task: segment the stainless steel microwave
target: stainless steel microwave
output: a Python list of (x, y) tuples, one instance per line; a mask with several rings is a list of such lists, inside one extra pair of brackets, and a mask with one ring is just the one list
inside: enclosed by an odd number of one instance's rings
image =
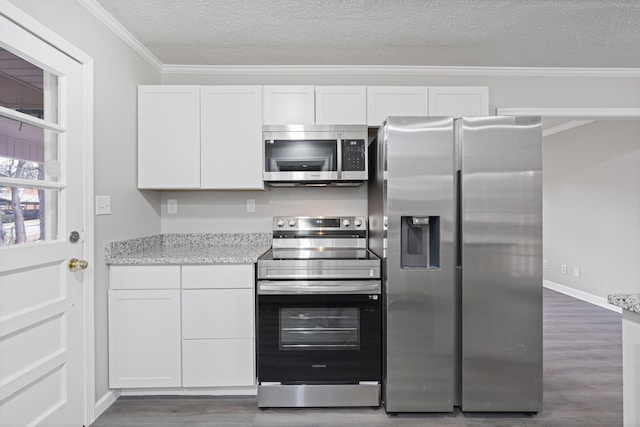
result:
[(318, 185), (353, 186), (362, 184), (368, 177), (367, 170), (368, 154), (367, 156), (368, 135), (367, 126), (351, 125), (272, 125), (263, 127), (264, 153), (264, 166), (263, 179), (266, 184), (271, 186)]

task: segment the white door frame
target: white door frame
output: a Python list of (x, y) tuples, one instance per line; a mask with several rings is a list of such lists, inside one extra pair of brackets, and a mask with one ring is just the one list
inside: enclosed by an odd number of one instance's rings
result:
[[(93, 79), (93, 59), (25, 13), (7, 0), (0, 0), (0, 14), (11, 20), (29, 32), (43, 40), (78, 62), (82, 66), (84, 99), (83, 105), (84, 183), (84, 203), (83, 210), (84, 246), (85, 250), (84, 259), (88, 261), (90, 266), (94, 266), (95, 256), (93, 202), (94, 193), (93, 186)], [(95, 419), (95, 350), (94, 327), (94, 269), (90, 268), (83, 276), (84, 295), (83, 332), (83, 346), (84, 374), (85, 380), (83, 397), (84, 419), (85, 425), (91, 424)]]

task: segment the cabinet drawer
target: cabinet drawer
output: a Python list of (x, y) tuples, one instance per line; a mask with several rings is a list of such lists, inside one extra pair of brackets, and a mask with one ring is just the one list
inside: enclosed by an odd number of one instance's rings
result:
[(183, 340), (183, 387), (191, 387), (236, 386), (251, 386), (255, 384), (254, 341), (250, 339), (217, 339), (213, 340)]
[(228, 288), (254, 288), (254, 269), (253, 264), (228, 264), (226, 265), (209, 265), (187, 266), (182, 266), (182, 285), (183, 289), (205, 289)]
[(180, 289), (180, 266), (110, 266), (110, 289)]
[(219, 289), (217, 290), (182, 290), (183, 339), (226, 338), (254, 338), (254, 298), (252, 289)]

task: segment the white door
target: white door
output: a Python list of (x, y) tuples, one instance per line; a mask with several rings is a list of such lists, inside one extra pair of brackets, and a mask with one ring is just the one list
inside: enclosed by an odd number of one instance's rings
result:
[[(82, 426), (85, 419), (84, 319), (83, 282), (91, 270), (71, 272), (68, 267), (71, 258), (83, 259), (85, 230), (84, 175), (83, 148), (85, 140), (83, 118), (83, 66), (6, 18), (3, 10), (0, 14), (0, 78), (3, 84), (0, 96), (0, 204), (2, 219), (0, 255), (0, 425), (4, 427), (19, 426)], [(74, 244), (69, 237), (76, 230), (80, 238)]]

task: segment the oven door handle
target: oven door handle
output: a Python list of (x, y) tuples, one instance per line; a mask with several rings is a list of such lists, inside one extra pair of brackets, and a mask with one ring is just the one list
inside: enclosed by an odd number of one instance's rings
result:
[(366, 281), (299, 281), (295, 280), (289, 281), (274, 281), (262, 280), (257, 282), (257, 290), (258, 294), (267, 295), (306, 294), (381, 294), (381, 282), (378, 280)]

